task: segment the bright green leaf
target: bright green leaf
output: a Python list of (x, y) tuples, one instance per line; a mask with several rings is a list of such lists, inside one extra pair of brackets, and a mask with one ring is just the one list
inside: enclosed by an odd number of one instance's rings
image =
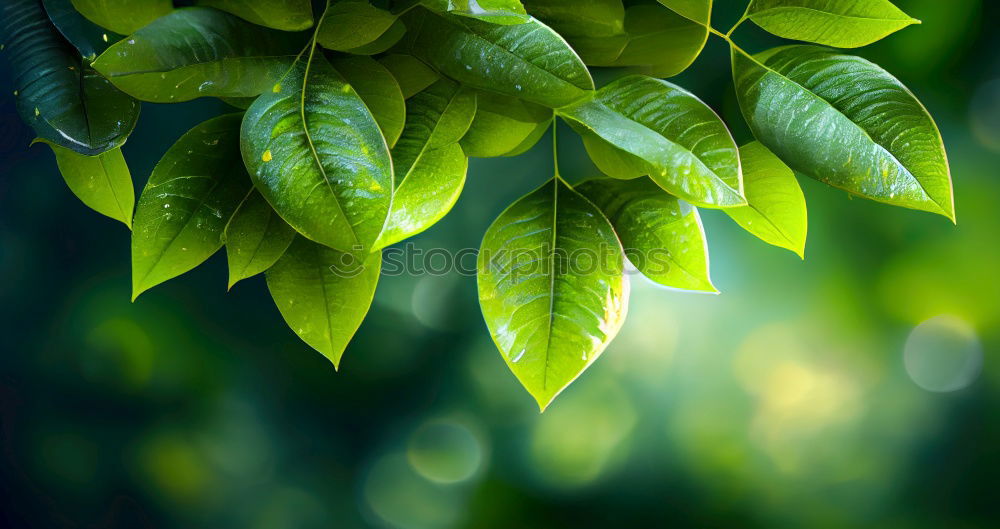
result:
[(665, 192), (648, 178), (625, 180), (602, 178), (585, 181), (575, 186), (577, 190), (602, 210), (613, 226), (628, 258), (643, 275), (662, 285), (679, 289), (709, 292), (717, 292), (710, 279), (707, 243), (697, 209)]
[(769, 32), (781, 37), (843, 48), (855, 48), (870, 44), (919, 21), (908, 16), (888, 0), (753, 0), (748, 11), (749, 19)]
[(135, 200), (133, 184), (129, 170), (119, 147), (94, 156), (85, 156), (45, 140), (39, 140), (49, 145), (54, 152), (59, 170), (71, 191), (87, 206), (104, 215), (124, 223), (131, 229)]
[(482, 91), (477, 96), (477, 112), (469, 130), (461, 140), (462, 147), (467, 156), (487, 158), (507, 155), (523, 147), (524, 143), (530, 139), (539, 137), (538, 129), (546, 130), (553, 116), (551, 109), (508, 96)]
[(397, 54), (390, 54), (377, 59), (380, 63), (392, 73), (401, 88), (405, 99), (411, 98), (440, 79), (440, 76), (424, 63), (411, 55)]
[(640, 158), (620, 149), (609, 143), (593, 132), (586, 130), (579, 130), (586, 150), (591, 159), (601, 172), (613, 178), (627, 180), (649, 175), (650, 171), (649, 164)]
[(624, 274), (624, 256), (612, 226), (594, 205), (557, 178), (550, 181), (516, 202), (500, 215), (486, 232), (479, 255), (478, 278), (480, 302), (487, 325), (506, 363), (543, 410), (558, 394), (594, 362), (621, 327), (627, 310), (628, 279)]
[(609, 37), (624, 34), (625, 10), (621, 0), (581, 0), (570, 2), (563, 0), (525, 0), (524, 5), (530, 14), (543, 21), (559, 33), (570, 40), (574, 37)]
[(198, 4), (229, 12), (255, 24), (275, 29), (287, 31), (300, 31), (310, 28), (313, 24), (312, 4), (310, 0), (198, 0)]
[(394, 76), (378, 62), (366, 56), (340, 57), (333, 62), (334, 67), (354, 89), (365, 103), (378, 123), (389, 146), (395, 145), (404, 127), (406, 115), (406, 103), (401, 89)]
[(310, 61), (301, 61), (270, 91), (260, 96), (247, 111), (242, 128), (242, 146), (243, 158), (257, 188), (283, 219), (300, 233), (317, 242), (342, 251), (366, 250), (372, 247), (388, 215), (393, 187), (392, 164), (388, 147), (374, 118), (363, 101), (320, 54)]
[(346, 51), (368, 45), (376, 41), (388, 31), (397, 21), (397, 17), (388, 11), (374, 7), (365, 0), (346, 0), (335, 3), (329, 7), (318, 31), (317, 38), (318, 43), (329, 50)]
[(413, 55), (423, 60), (445, 75), (471, 87), (498, 92), (555, 108), (566, 105), (587, 96), (593, 88), (593, 82), (586, 67), (562, 38), (547, 26), (533, 19), (523, 24), (504, 26), (491, 24), (468, 18), (443, 16), (424, 10), (410, 12), (409, 27), (414, 28), (406, 41)]
[(449, 12), (452, 14), (471, 18), (495, 24), (504, 25), (522, 24), (530, 20), (520, 0), (450, 0)]
[(107, 49), (94, 63), (94, 67), (123, 91), (143, 101), (162, 102), (181, 102), (203, 96), (226, 97), (244, 97), (255, 96), (271, 88), (280, 76), (286, 72), (302, 48), (304, 36), (265, 28), (213, 8), (191, 7), (175, 10)]
[(713, 0), (658, 0), (660, 4), (665, 6), (684, 17), (704, 25), (708, 25), (710, 23)]
[(271, 295), (288, 326), (306, 343), (324, 355), (337, 367), (349, 342), (359, 327), (370, 307), (380, 273), (381, 253), (377, 252), (361, 257), (337, 251), (297, 237), (282, 257), (266, 272), (267, 284)]
[(239, 136), (241, 114), (237, 113), (211, 119), (195, 127), (181, 137), (167, 152), (154, 169), (137, 205), (132, 234), (132, 258), (133, 300), (145, 290), (190, 270), (202, 263), (222, 246), (224, 229), (252, 185), (240, 161)]
[(172, 0), (72, 0), (73, 6), (89, 20), (102, 27), (124, 35), (128, 35), (145, 26), (160, 17), (170, 13), (173, 8)]
[(742, 207), (724, 209), (725, 213), (746, 230), (769, 244), (788, 249), (803, 257), (807, 232), (807, 212), (805, 198), (792, 170), (760, 143), (755, 141), (741, 147), (740, 154), (743, 169), (745, 193), (749, 205)]
[(296, 232), (282, 220), (256, 190), (251, 190), (244, 199), (225, 228), (224, 239), (227, 253), (229, 273), (229, 289), (241, 280), (254, 276), (267, 270), (283, 255), (296, 236)]
[(732, 52), (734, 78), (741, 109), (756, 138), (794, 170), (857, 195), (884, 203), (942, 214), (954, 221), (954, 209), (950, 171), (940, 133), (927, 111), (909, 90), (887, 72), (865, 59), (814, 46), (791, 46), (774, 49), (752, 57), (737, 49)]
[(79, 13), (73, 6), (70, 0), (44, 0), (43, 4), (48, 17), (67, 41), (75, 47), (86, 61), (92, 61), (108, 47), (123, 38), (123, 36), (98, 26)]
[(596, 135), (612, 146), (646, 162), (648, 173), (654, 181), (669, 192), (694, 204), (709, 207), (728, 207), (744, 205), (738, 150), (727, 128), (715, 112), (689, 92), (665, 81), (641, 76), (628, 76), (614, 82), (598, 91), (592, 100), (558, 111), (576, 129)]

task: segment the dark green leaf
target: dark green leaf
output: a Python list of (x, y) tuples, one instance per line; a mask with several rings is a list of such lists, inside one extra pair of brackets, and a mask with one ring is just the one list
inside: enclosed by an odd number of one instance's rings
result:
[(314, 243), (298, 236), (279, 261), (267, 271), (266, 276), (269, 290), (286, 323), (302, 340), (325, 356), (337, 367), (350, 340), (359, 327), (370, 307), (380, 273), (381, 253), (377, 252), (361, 257), (340, 252)]
[(479, 254), (478, 277), (480, 304), (494, 340), (511, 370), (543, 409), (599, 356), (621, 327), (627, 310), (628, 280), (624, 273), (624, 259), (621, 247), (610, 223), (594, 205), (559, 179), (554, 179), (516, 202), (500, 215), (487, 231)]
[(790, 46), (774, 49), (752, 57), (737, 49), (732, 52), (734, 78), (742, 111), (756, 138), (794, 170), (871, 200), (940, 214), (955, 220), (950, 171), (940, 133), (927, 111), (909, 90), (887, 72), (865, 59), (814, 46)]
[(468, 18), (443, 16), (424, 10), (411, 12), (408, 26), (415, 29), (408, 35), (407, 43), (413, 55), (423, 60), (445, 75), (472, 87), (499, 92), (551, 107), (564, 106), (586, 96), (593, 88), (593, 82), (586, 67), (561, 37), (545, 25), (533, 19), (523, 24), (504, 26), (491, 24)]
[(523, 147), (526, 141), (540, 137), (539, 130), (544, 133), (553, 116), (551, 109), (508, 96), (482, 91), (477, 94), (477, 112), (469, 130), (461, 140), (461, 145), (467, 156), (485, 158), (509, 155)]
[(868, 45), (919, 21), (908, 16), (888, 0), (753, 0), (748, 11), (749, 19), (767, 31), (781, 37), (843, 48), (853, 48)]
[(143, 28), (107, 49), (94, 63), (94, 67), (122, 90), (141, 100), (156, 102), (181, 102), (203, 96), (226, 97), (244, 97), (255, 96), (271, 88), (280, 76), (286, 72), (300, 51), (304, 39), (302, 35), (268, 29), (245, 21), (235, 16), (212, 8), (191, 7), (178, 9)]
[(663, 191), (648, 178), (621, 180), (603, 178), (585, 181), (575, 188), (603, 211), (612, 224), (629, 259), (638, 270), (655, 282), (673, 288), (717, 293), (710, 279), (707, 243), (697, 209)]
[(381, 64), (389, 70), (396, 79), (403, 93), (405, 99), (412, 97), (439, 80), (440, 76), (420, 60), (410, 55), (398, 54), (390, 54), (377, 59)]
[(49, 145), (54, 152), (59, 170), (71, 191), (87, 206), (104, 215), (124, 223), (131, 229), (135, 201), (134, 190), (131, 175), (120, 149), (116, 148), (95, 156), (85, 156), (45, 140), (39, 140)]
[(198, 4), (226, 11), (255, 24), (275, 29), (287, 31), (300, 31), (310, 28), (313, 24), (312, 4), (310, 0), (198, 0)]
[(14, 92), (19, 113), (27, 124), (34, 128), (40, 138), (85, 155), (96, 155), (120, 146), (134, 127), (139, 113), (138, 103), (118, 90), (105, 79), (88, 67), (83, 65), (76, 51), (68, 45), (47, 18), (41, 3), (36, 0), (12, 0), (4, 3), (0, 13), (7, 29), (9, 58), (14, 79)]
[(145, 26), (160, 17), (170, 13), (173, 8), (172, 0), (72, 0), (73, 7), (87, 18), (99, 26), (124, 35), (128, 35)]
[(404, 127), (406, 115), (406, 102), (400, 87), (395, 78), (385, 67), (375, 60), (365, 56), (340, 57), (333, 62), (334, 67), (354, 89), (365, 103), (378, 123), (389, 146), (395, 145)]
[(398, 43), (406, 33), (406, 25), (400, 20), (396, 20), (384, 33), (375, 40), (367, 44), (358, 47), (345, 50), (348, 53), (360, 55), (373, 55), (380, 54), (387, 51)]
[(253, 103), (256, 99), (256, 97), (221, 97), (220, 100), (229, 105), (233, 107), (238, 109), (245, 110), (249, 108)]
[(267, 270), (283, 255), (296, 236), (296, 232), (280, 218), (257, 191), (250, 190), (225, 228), (224, 235), (229, 267), (229, 289), (240, 280), (254, 276)]
[(563, 36), (568, 38), (575, 37), (609, 37), (623, 34), (625, 11), (621, 0), (581, 0), (570, 2), (563, 0), (525, 0), (524, 5), (529, 13), (543, 21)]
[(365, 0), (343, 0), (332, 5), (328, 8), (317, 34), (318, 43), (329, 50), (346, 51), (368, 45), (376, 41), (392, 27), (397, 21), (397, 17), (388, 11), (374, 7)]
[(712, 0), (658, 0), (659, 3), (669, 8), (676, 13), (700, 24), (707, 25), (710, 23), (712, 6)]
[(311, 61), (300, 61), (274, 89), (260, 96), (246, 113), (242, 130), (243, 158), (257, 188), (283, 219), (300, 233), (317, 242), (342, 251), (371, 248), (377, 238), (388, 215), (393, 187), (392, 165), (388, 147), (374, 118), (362, 100), (320, 54)]
[(122, 39), (123, 36), (98, 26), (79, 13), (73, 6), (70, 0), (43, 0), (45, 10), (52, 22), (67, 41), (75, 47), (86, 61), (92, 61), (110, 45)]
[(239, 133), (241, 114), (237, 113), (211, 119), (197, 126), (182, 136), (167, 152), (154, 169), (138, 203), (133, 227), (132, 252), (133, 300), (145, 290), (194, 268), (222, 247), (224, 228), (251, 187), (251, 182), (240, 162)]
[(655, 182), (672, 194), (695, 204), (710, 207), (731, 207), (745, 204), (742, 194), (741, 175), (737, 148), (726, 126), (711, 109), (689, 92), (665, 81), (641, 76), (629, 76), (618, 80), (598, 91), (594, 99), (559, 111), (576, 129), (596, 135), (612, 146), (646, 162), (647, 172)]

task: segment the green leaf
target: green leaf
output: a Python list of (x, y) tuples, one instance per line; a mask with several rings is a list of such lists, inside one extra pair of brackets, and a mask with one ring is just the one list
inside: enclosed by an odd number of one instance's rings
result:
[(564, 106), (588, 95), (593, 88), (593, 82), (586, 67), (575, 53), (559, 35), (543, 24), (533, 19), (523, 24), (503, 26), (460, 17), (446, 17), (424, 10), (409, 13), (408, 27), (414, 28), (407, 37), (407, 44), (413, 55), (423, 60), (443, 74), (469, 86), (513, 96), (550, 107)]
[(626, 76), (600, 89), (592, 100), (558, 111), (577, 130), (593, 133), (612, 146), (646, 162), (647, 172), (655, 182), (669, 192), (694, 204), (709, 207), (730, 207), (744, 205), (738, 150), (727, 128), (715, 112), (689, 92), (668, 82), (643, 76)]
[(931, 116), (910, 91), (887, 72), (865, 59), (814, 46), (791, 46), (774, 49), (752, 57), (737, 48), (732, 51), (733, 70), (740, 106), (756, 138), (794, 170), (862, 197), (889, 204), (941, 214), (954, 221), (954, 207), (949, 166), (940, 134)]
[(712, 5), (712, 0), (658, 0), (660, 4), (664, 5), (676, 13), (700, 24), (706, 25), (710, 24)]
[(601, 172), (613, 178), (627, 180), (649, 175), (650, 171), (649, 164), (640, 158), (622, 150), (609, 143), (593, 132), (586, 130), (578, 130), (582, 138), (586, 150), (589, 156)]
[(445, 216), (455, 204), (464, 186), (467, 169), (467, 159), (458, 143), (467, 130), (476, 112), (476, 94), (448, 80), (441, 80), (408, 101), (406, 127), (392, 154), (398, 187), (395, 191), (389, 218), (376, 244), (376, 248), (383, 248), (424, 231)]
[(267, 284), (272, 297), (288, 326), (305, 342), (328, 358), (338, 368), (344, 351), (369, 310), (380, 273), (381, 253), (377, 252), (360, 257), (344, 253), (316, 244), (298, 236), (279, 261), (266, 272)]
[(274, 89), (260, 96), (247, 111), (242, 128), (242, 149), (244, 161), (258, 190), (285, 221), (300, 233), (317, 242), (342, 251), (369, 250), (377, 238), (388, 215), (393, 185), (392, 165), (388, 147), (374, 118), (363, 101), (322, 56), (318, 55), (308, 61), (300, 61)]
[(137, 102), (120, 91), (89, 67), (83, 65), (76, 51), (68, 45), (47, 18), (41, 3), (35, 0), (11, 0), (3, 4), (0, 13), (7, 30), (9, 59), (13, 75), (14, 93), (18, 110), (23, 120), (36, 131), (38, 137), (85, 155), (96, 155), (119, 147), (132, 131), (138, 118), (139, 106)]
[(256, 97), (221, 97), (220, 100), (229, 105), (233, 107), (241, 110), (245, 110), (249, 108), (253, 103), (256, 99)]
[(296, 236), (296, 232), (279, 217), (258, 192), (251, 190), (246, 196), (223, 231), (228, 261), (230, 290), (240, 280), (254, 276), (267, 270), (283, 255)]
[(107, 49), (94, 63), (94, 67), (123, 91), (143, 101), (160, 102), (181, 102), (204, 96), (223, 97), (244, 97), (255, 96), (272, 87), (277, 79), (288, 70), (301, 48), (305, 36), (261, 27), (219, 10), (203, 7), (191, 7), (178, 9), (143, 28)]
[(224, 228), (250, 189), (250, 180), (240, 162), (239, 133), (241, 114), (236, 112), (211, 119), (188, 131), (169, 149), (154, 169), (137, 205), (132, 237), (133, 300), (146, 290), (196, 267), (222, 247)]
[(333, 61), (333, 66), (348, 83), (353, 87), (372, 113), (390, 147), (394, 145), (402, 132), (406, 117), (406, 103), (401, 89), (394, 76), (383, 66), (372, 58), (364, 56), (341, 57)]
[(807, 212), (805, 198), (792, 170), (760, 143), (755, 141), (741, 147), (740, 152), (744, 177), (745, 194), (748, 202), (748, 206), (724, 209), (732, 219), (749, 232), (767, 243), (790, 250), (803, 258), (807, 233)]
[(400, 20), (396, 20), (384, 33), (375, 40), (367, 44), (358, 47), (345, 50), (344, 51), (348, 53), (360, 55), (376, 55), (387, 51), (398, 43), (406, 33), (406, 25)]
[(710, 279), (707, 243), (697, 209), (665, 192), (647, 178), (624, 180), (603, 178), (585, 181), (575, 186), (577, 190), (599, 208), (611, 222), (628, 258), (637, 269), (654, 282), (673, 288), (717, 293)]
[(842, 48), (855, 48), (870, 44), (919, 21), (908, 16), (888, 0), (842, 0), (834, 2), (827, 0), (753, 0), (748, 10), (749, 19), (772, 34), (785, 38), (810, 42)]
[(603, 214), (588, 200), (556, 178), (516, 202), (500, 215), (486, 232), (479, 255), (478, 278), (480, 302), (485, 319), (496, 344), (509, 367), (543, 410), (558, 394), (594, 362), (621, 327), (627, 310), (628, 280), (624, 273), (624, 257), (613, 228)]
[(98, 26), (79, 13), (73, 6), (70, 0), (43, 0), (45, 10), (53, 24), (68, 42), (74, 46), (85, 60), (92, 61), (110, 45), (124, 38), (123, 36)]
[(539, 129), (543, 133), (548, 127), (553, 115), (551, 109), (512, 97), (488, 92), (482, 91), (477, 94), (477, 111), (469, 130), (461, 140), (461, 146), (467, 156), (485, 158), (509, 155), (524, 146), (525, 142), (533, 138), (537, 141), (540, 136)]
[(329, 50), (345, 51), (371, 44), (376, 41), (390, 29), (397, 21), (397, 16), (388, 11), (374, 7), (365, 0), (344, 0), (331, 5), (327, 10), (316, 35), (318, 43)]
[(130, 34), (152, 22), (156, 19), (171, 12), (173, 5), (171, 0), (72, 0), (73, 6), (89, 20), (102, 27), (123, 35)]
[(450, 0), (450, 5), (448, 11), (452, 14), (475, 19), (499, 25), (514, 25), (528, 22), (530, 18), (520, 0)]
[(440, 76), (424, 63), (411, 55), (397, 54), (388, 54), (377, 60), (392, 73), (399, 85), (405, 99), (411, 98), (440, 79)]
[(576, 37), (609, 37), (623, 34), (625, 11), (621, 0), (581, 0), (570, 2), (563, 0), (525, 0), (524, 5), (529, 13), (546, 23), (560, 34), (567, 38)]
[(311, 0), (198, 0), (198, 5), (208, 6), (228, 12), (255, 24), (279, 30), (290, 31), (300, 31), (312, 27), (313, 23)]
[(131, 175), (120, 149), (116, 148), (94, 156), (85, 156), (45, 140), (38, 140), (50, 146), (55, 155), (58, 167), (70, 190), (88, 207), (108, 217), (122, 222), (131, 229), (135, 198)]

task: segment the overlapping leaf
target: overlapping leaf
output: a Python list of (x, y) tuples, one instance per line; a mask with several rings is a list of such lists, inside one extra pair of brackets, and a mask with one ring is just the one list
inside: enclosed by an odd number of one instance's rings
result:
[(530, 147), (545, 133), (553, 115), (551, 109), (508, 96), (482, 91), (477, 96), (478, 103), (475, 118), (461, 142), (465, 154), (471, 157), (491, 157), (516, 155)]
[(300, 31), (310, 28), (313, 24), (312, 4), (310, 0), (198, 0), (198, 4), (229, 12), (255, 24), (275, 29), (287, 31)]
[(131, 229), (135, 201), (133, 184), (129, 170), (120, 149), (116, 148), (94, 156), (85, 156), (45, 140), (40, 140), (49, 145), (54, 152), (59, 170), (71, 191), (87, 206), (104, 215), (122, 222)]
[[(402, 31), (391, 29), (399, 23), (396, 16), (388, 11), (373, 6), (366, 0), (345, 0), (333, 4), (327, 10), (317, 35), (317, 40), (324, 48), (340, 51), (351, 51), (371, 45), (388, 35), (395, 39), (391, 42), (383, 41), (380, 46), (385, 49), (370, 52), (375, 54), (388, 48), (402, 37)], [(400, 26), (404, 31), (406, 26)]]
[(440, 76), (424, 63), (411, 55), (393, 53), (382, 56), (378, 60), (395, 78), (401, 89), (405, 99), (412, 97), (440, 79)]
[(75, 9), (70, 0), (44, 0), (43, 4), (46, 12), (52, 22), (67, 41), (75, 47), (86, 61), (92, 61), (110, 45), (122, 39), (123, 36), (101, 27), (86, 18)]
[(227, 253), (229, 273), (229, 289), (238, 282), (266, 271), (283, 255), (296, 236), (296, 232), (279, 217), (256, 190), (251, 190), (243, 200), (225, 228), (224, 239)]
[(868, 45), (919, 21), (908, 16), (888, 0), (753, 0), (747, 12), (752, 21), (769, 32), (785, 38), (844, 48), (853, 48)]
[(381, 129), (388, 145), (392, 147), (400, 137), (405, 123), (406, 113), (406, 103), (401, 89), (394, 76), (383, 66), (372, 58), (363, 56), (337, 58), (333, 63), (334, 68), (355, 90), (370, 110)]
[(102, 27), (123, 35), (130, 34), (143, 27), (160, 17), (170, 13), (173, 8), (172, 0), (72, 0), (73, 6), (89, 20)]

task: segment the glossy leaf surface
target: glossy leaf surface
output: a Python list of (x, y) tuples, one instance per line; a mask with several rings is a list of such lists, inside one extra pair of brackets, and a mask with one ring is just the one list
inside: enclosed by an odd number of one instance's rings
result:
[(123, 35), (128, 35), (145, 26), (160, 17), (170, 13), (173, 8), (172, 0), (72, 0), (73, 7), (88, 19), (102, 27)]
[(260, 96), (246, 112), (242, 129), (242, 149), (244, 161), (258, 190), (284, 220), (300, 233), (317, 242), (342, 251), (371, 248), (381, 230), (388, 213), (393, 189), (392, 164), (388, 147), (374, 118), (363, 101), (323, 57), (318, 55), (311, 61), (301, 61), (270, 91)]
[(71, 191), (88, 207), (106, 216), (122, 222), (131, 228), (135, 199), (131, 175), (120, 149), (116, 148), (94, 156), (85, 156), (64, 147), (42, 140), (53, 149), (59, 170)]
[(622, 34), (624, 30), (625, 10), (621, 0), (585, 0), (570, 2), (563, 0), (525, 0), (524, 5), (530, 14), (542, 20), (564, 37), (609, 37)]
[(390, 54), (378, 58), (379, 63), (389, 70), (396, 79), (406, 100), (412, 97), (439, 80), (440, 76), (424, 63), (411, 55), (397, 54)]
[(317, 40), (324, 48), (340, 51), (346, 51), (373, 43), (389, 30), (397, 21), (397, 17), (388, 11), (373, 6), (366, 0), (344, 0), (331, 5), (328, 9), (317, 34)]
[(792, 170), (760, 143), (755, 141), (741, 147), (740, 152), (744, 175), (745, 194), (748, 202), (747, 206), (724, 210), (732, 219), (749, 232), (767, 243), (790, 250), (803, 257), (807, 233), (807, 211), (805, 198)]
[(599, 356), (621, 327), (627, 310), (628, 286), (621, 247), (609, 222), (595, 206), (560, 180), (554, 179), (516, 202), (500, 215), (486, 232), (479, 255), (478, 278), (480, 302), (488, 327), (507, 365), (543, 409)]
[(286, 323), (302, 340), (325, 356), (337, 367), (350, 340), (358, 329), (370, 307), (380, 273), (381, 253), (377, 252), (363, 257), (358, 257), (319, 245), (298, 236), (282, 257), (266, 273), (268, 289)]
[(334, 68), (354, 89), (372, 113), (390, 147), (395, 145), (404, 127), (406, 115), (406, 103), (401, 89), (394, 76), (383, 66), (372, 58), (363, 56), (337, 58), (333, 63)]
[(752, 57), (737, 49), (733, 50), (733, 68), (738, 97), (744, 115), (756, 138), (793, 169), (851, 193), (880, 202), (937, 213), (955, 219), (950, 172), (940, 133), (927, 111), (909, 90), (887, 72), (865, 59), (814, 46), (790, 46), (774, 49)]
[(139, 112), (138, 103), (117, 89), (89, 67), (83, 65), (76, 51), (67, 43), (50, 22), (40, 2), (36, 0), (13, 0), (4, 4), (0, 12), (8, 37), (6, 46), (13, 75), (14, 93), (18, 111), (24, 121), (36, 131), (39, 138), (86, 155), (95, 155), (119, 147), (134, 128)]
[(296, 232), (279, 217), (256, 190), (251, 190), (245, 197), (225, 228), (224, 237), (228, 262), (230, 288), (243, 279), (257, 275), (269, 269), (285, 252), (296, 236)]
[(74, 46), (85, 60), (92, 61), (110, 45), (122, 39), (123, 36), (101, 27), (86, 18), (75, 9), (70, 0), (44, 0), (43, 5), (51, 21), (67, 41)]
[(222, 246), (224, 228), (250, 189), (251, 182), (240, 162), (239, 133), (241, 114), (229, 114), (208, 120), (187, 132), (170, 148), (154, 169), (137, 205), (132, 234), (132, 256), (133, 300), (147, 289), (190, 270), (202, 263)]
[(160, 102), (181, 102), (204, 96), (223, 97), (242, 97), (255, 96), (271, 88), (280, 76), (286, 72), (304, 44), (304, 35), (268, 29), (215, 9), (203, 7), (181, 8), (143, 28), (109, 48), (94, 63), (94, 67), (123, 91), (143, 101)]
[(646, 162), (650, 177), (668, 192), (695, 204), (710, 207), (730, 207), (744, 204), (737, 147), (724, 123), (711, 109), (689, 92), (667, 82), (643, 76), (629, 76), (618, 80), (599, 90), (593, 100), (558, 111), (577, 129), (594, 134), (612, 146)]
[(868, 45), (919, 21), (910, 17), (888, 0), (753, 0), (748, 11), (749, 18), (765, 30), (780, 37), (843, 48), (853, 48)]
[(198, 0), (198, 5), (208, 6), (228, 12), (255, 24), (279, 30), (290, 31), (300, 31), (310, 28), (313, 24), (312, 4), (310, 0)]
[(461, 17), (446, 17), (427, 11), (415, 11), (407, 21), (409, 27), (413, 28), (407, 44), (412, 53), (449, 77), (469, 86), (510, 95), (550, 107), (564, 106), (586, 96), (593, 87), (593, 82), (586, 67), (564, 40), (551, 29), (534, 19), (524, 24), (501, 26)]
[(468, 131), (461, 140), (462, 148), (468, 156), (485, 158), (510, 155), (520, 149), (533, 137), (537, 138), (539, 129), (546, 130), (553, 116), (551, 109), (508, 96), (483, 91), (477, 94), (477, 110), (473, 121)]
[(644, 275), (659, 284), (673, 288), (717, 293), (710, 279), (707, 243), (697, 209), (667, 193), (647, 178), (624, 180), (601, 178), (583, 182), (575, 188), (599, 208), (611, 222), (630, 261)]

